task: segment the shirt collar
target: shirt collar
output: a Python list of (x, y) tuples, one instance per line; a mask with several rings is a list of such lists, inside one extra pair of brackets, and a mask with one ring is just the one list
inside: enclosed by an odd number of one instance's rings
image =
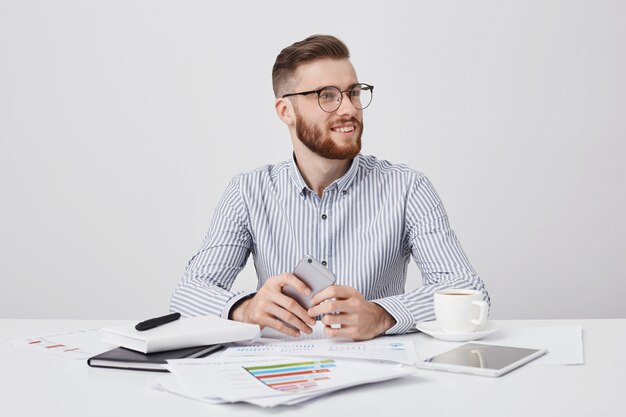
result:
[(361, 154), (358, 154), (353, 160), (351, 165), (348, 171), (341, 177), (334, 182), (337, 184), (338, 189), (342, 192), (346, 192), (351, 186), (353, 182), (359, 168), (361, 158)]
[(300, 194), (304, 196), (308, 192), (313, 192), (306, 184), (302, 176), (298, 167), (297, 168), (295, 153), (292, 153), (290, 168), (290, 175), (293, 182)]
[[(336, 186), (339, 191), (345, 194), (352, 184), (357, 173), (362, 156), (359, 153), (353, 160), (349, 169), (343, 176), (339, 178), (329, 185), (326, 189), (329, 190)], [(295, 153), (293, 153), (291, 158), (290, 173), (292, 181), (301, 195), (304, 195), (308, 192), (314, 192), (307, 185), (297, 165), (296, 160)]]

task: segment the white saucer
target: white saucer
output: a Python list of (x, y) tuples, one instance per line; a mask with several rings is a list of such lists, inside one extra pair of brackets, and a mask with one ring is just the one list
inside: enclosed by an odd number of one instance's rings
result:
[(455, 342), (460, 342), (478, 340), (487, 336), (499, 330), (498, 328), (480, 328), (473, 332), (461, 333), (454, 333), (444, 332), (440, 327), (436, 320), (434, 321), (417, 323), (416, 328), (422, 332), (427, 334), (439, 340)]

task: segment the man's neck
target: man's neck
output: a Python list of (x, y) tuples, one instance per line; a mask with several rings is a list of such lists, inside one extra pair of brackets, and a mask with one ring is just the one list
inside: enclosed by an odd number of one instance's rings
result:
[(306, 183), (321, 199), (324, 190), (333, 182), (345, 174), (349, 170), (352, 160), (333, 160), (324, 158), (312, 152), (304, 146), (299, 149), (294, 149), (294, 153), (296, 158), (296, 162), (300, 172)]

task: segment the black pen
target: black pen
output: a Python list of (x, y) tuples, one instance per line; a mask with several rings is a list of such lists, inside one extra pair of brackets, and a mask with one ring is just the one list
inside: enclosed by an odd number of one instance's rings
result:
[(177, 312), (166, 315), (146, 320), (139, 323), (134, 328), (139, 331), (142, 331), (150, 329), (178, 320), (181, 316), (181, 314)]

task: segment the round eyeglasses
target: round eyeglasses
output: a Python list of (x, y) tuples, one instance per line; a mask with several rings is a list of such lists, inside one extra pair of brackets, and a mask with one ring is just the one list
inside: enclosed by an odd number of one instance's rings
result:
[(320, 89), (294, 93), (284, 94), (282, 98), (293, 96), (301, 95), (305, 96), (311, 94), (316, 93), (318, 97), (318, 104), (323, 111), (330, 113), (334, 112), (340, 108), (343, 98), (343, 93), (348, 93), (348, 97), (355, 108), (359, 110), (367, 108), (371, 103), (373, 96), (373, 92), (374, 86), (363, 83), (358, 83), (346, 90), (341, 90), (337, 87), (333, 86), (324, 87)]

